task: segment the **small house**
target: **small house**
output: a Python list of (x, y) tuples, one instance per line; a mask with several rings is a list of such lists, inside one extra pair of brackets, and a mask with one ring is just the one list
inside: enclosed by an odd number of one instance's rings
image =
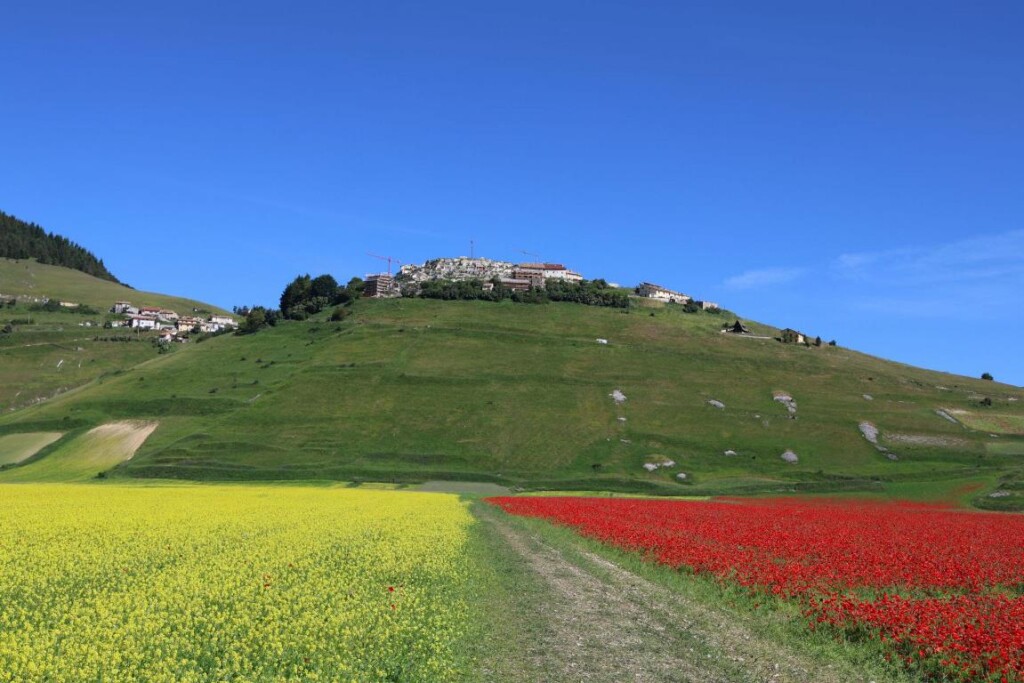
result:
[(144, 330), (152, 330), (157, 328), (158, 323), (155, 317), (141, 315), (131, 316), (128, 322), (128, 326), (135, 329)]
[(807, 343), (807, 335), (791, 328), (787, 328), (781, 331), (780, 340), (783, 343), (790, 343), (803, 344)]

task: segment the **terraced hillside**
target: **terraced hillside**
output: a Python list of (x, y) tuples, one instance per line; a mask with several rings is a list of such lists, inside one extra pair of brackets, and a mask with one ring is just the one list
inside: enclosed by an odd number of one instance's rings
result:
[(900, 495), (969, 494), (987, 506), (1013, 507), (1021, 502), (1020, 464), (1024, 456), (1024, 391), (1007, 385), (917, 369), (840, 348), (785, 345), (770, 338), (777, 330), (752, 324), (751, 338), (720, 333), (729, 315), (687, 314), (674, 306), (623, 311), (568, 304), (531, 305), (399, 299), (357, 301), (353, 314), (340, 324), (321, 319), (284, 323), (253, 335), (221, 337), (94, 381), (86, 388), (3, 418), (0, 433), (83, 430), (116, 420), (158, 420), (160, 425), (131, 459), (109, 472), (116, 476), (209, 479), (361, 479), (406, 482), (439, 479), (488, 481), (513, 486), (690, 494), (795, 491), (891, 491)]

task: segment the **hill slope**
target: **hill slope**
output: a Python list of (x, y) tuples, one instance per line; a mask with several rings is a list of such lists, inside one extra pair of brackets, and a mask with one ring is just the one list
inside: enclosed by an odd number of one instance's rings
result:
[[(156, 351), (146, 336), (133, 335), (124, 331), (102, 329), (103, 321), (113, 317), (106, 313), (115, 301), (125, 298), (137, 304), (171, 308), (185, 313), (196, 308), (221, 313), (218, 308), (193, 300), (139, 291), (71, 269), (25, 260), (0, 259), (0, 411), (7, 413), (44, 401), (95, 379), (103, 374), (119, 371), (155, 357)], [(78, 309), (40, 310), (38, 304), (43, 298), (82, 304)], [(102, 341), (113, 337), (134, 339), (130, 343)]]
[(36, 224), (23, 221), (13, 216), (0, 211), (0, 257), (16, 259), (34, 258), (40, 262), (78, 270), (101, 279), (118, 282), (117, 278), (108, 270), (101, 260), (83, 247), (61, 236), (47, 232)]
[[(1012, 485), (1024, 453), (1024, 393), (1014, 387), (907, 367), (840, 348), (798, 346), (719, 333), (724, 316), (682, 313), (678, 308), (614, 310), (568, 304), (528, 305), (400, 299), (361, 301), (343, 324), (320, 320), (286, 323), (250, 336), (217, 338), (187, 351), (165, 356), (0, 421), (0, 433), (80, 429), (122, 419), (160, 420), (160, 426), (131, 460), (115, 470), (121, 475), (225, 479), (468, 479), (529, 486), (692, 493), (797, 490), (870, 490), (885, 482), (973, 481), (989, 490), (1002, 478)], [(861, 422), (876, 426), (891, 459), (864, 438)], [(796, 400), (795, 417), (775, 396), (784, 392)], [(643, 465), (670, 460), (677, 464), (647, 472)], [(790, 449), (799, 460), (790, 464), (779, 457)], [(626, 397), (620, 404), (610, 396), (617, 389)]]

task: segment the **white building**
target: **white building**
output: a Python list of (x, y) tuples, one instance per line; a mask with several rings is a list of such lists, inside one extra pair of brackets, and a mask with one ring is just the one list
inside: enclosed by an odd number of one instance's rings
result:
[(128, 326), (135, 329), (146, 330), (152, 330), (158, 328), (158, 322), (155, 317), (142, 315), (136, 315), (129, 318)]
[(211, 323), (224, 328), (237, 326), (236, 321), (232, 317), (224, 315), (211, 315), (209, 321)]
[(513, 277), (524, 279), (540, 279), (542, 280), (553, 279), (563, 280), (571, 282), (580, 282), (583, 278), (581, 274), (571, 270), (561, 264), (547, 263), (521, 263), (516, 266)]
[(692, 297), (652, 283), (645, 282), (637, 286), (636, 292), (639, 296), (673, 303), (684, 304), (690, 301)]

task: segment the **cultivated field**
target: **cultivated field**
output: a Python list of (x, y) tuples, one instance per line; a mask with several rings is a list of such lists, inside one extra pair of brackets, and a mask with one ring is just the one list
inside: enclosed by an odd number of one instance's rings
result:
[(456, 677), (459, 667), (455, 644), (464, 636), (466, 567), (463, 559), (470, 516), (455, 496), (275, 487), (139, 487), (23, 484), (0, 487), (0, 681), (167, 681), (447, 681)]
[(935, 505), (846, 501), (782, 500), (696, 502), (583, 498), (506, 497), (489, 499), (510, 513), (554, 521), (614, 547), (637, 553), (658, 564), (744, 587), (756, 607), (779, 601), (798, 604), (810, 629), (824, 630), (838, 637), (880, 641), (887, 650), (885, 657), (902, 663), (929, 680), (1018, 681), (1024, 677), (1024, 517), (956, 510)]

